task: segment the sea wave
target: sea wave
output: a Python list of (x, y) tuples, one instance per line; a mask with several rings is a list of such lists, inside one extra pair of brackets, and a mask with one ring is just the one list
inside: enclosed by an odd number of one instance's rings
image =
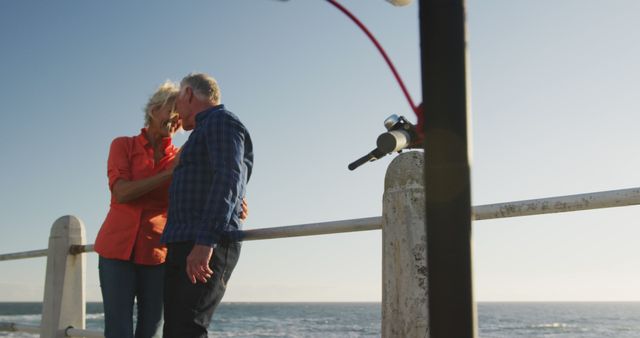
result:
[(5, 338), (36, 338), (40, 335), (35, 334), (31, 334), (19, 332), (0, 332), (0, 337)]
[[(371, 303), (355, 304), (325, 304), (319, 303), (303, 304), (271, 303), (265, 304), (255, 303), (222, 304), (210, 327), (210, 337), (247, 338), (259, 337), (286, 338), (331, 338), (380, 337), (381, 313), (380, 304)], [(480, 303), (478, 307), (479, 336), (485, 338), (566, 338), (638, 338), (640, 330), (640, 303)], [(41, 318), (38, 305), (31, 308), (23, 304), (5, 304), (4, 311), (0, 302), (0, 322), (12, 322), (30, 325), (39, 325)], [(101, 306), (87, 307), (87, 329), (101, 331), (104, 327), (104, 315)], [(14, 332), (0, 332), (0, 338), (36, 338), (37, 335)]]
[(1, 315), (0, 318), (0, 322), (18, 323), (23, 324), (27, 324), (31, 325), (35, 324), (39, 324), (41, 320), (41, 315), (39, 314), (30, 314), (28, 315)]
[(528, 326), (531, 328), (535, 328), (534, 329), (538, 328), (549, 329), (557, 329), (570, 328), (574, 328), (577, 326), (575, 325), (571, 325), (564, 323), (560, 323), (554, 322), (556, 323), (546, 323)]
[(94, 314), (87, 314), (86, 317), (87, 320), (104, 320), (104, 313), (98, 313)]

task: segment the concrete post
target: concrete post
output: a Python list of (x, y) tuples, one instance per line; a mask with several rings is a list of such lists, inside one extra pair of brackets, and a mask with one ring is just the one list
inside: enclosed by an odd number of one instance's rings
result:
[(383, 248), (382, 252), (383, 260), (382, 331), (383, 338), (400, 338), (429, 337), (427, 285), (427, 269), (425, 215), (425, 196), (423, 175), (424, 161), (424, 153), (415, 151), (402, 153), (394, 159), (388, 167), (385, 179), (385, 190), (383, 200), (382, 236)]
[(85, 231), (83, 222), (74, 216), (64, 216), (56, 220), (52, 226), (49, 241), (42, 318), (40, 333), (40, 338), (47, 338), (64, 337), (64, 329), (70, 326), (79, 329), (85, 329), (85, 276), (84, 271), (86, 263), (84, 254), (70, 255), (69, 251), (70, 245), (80, 245), (85, 244)]

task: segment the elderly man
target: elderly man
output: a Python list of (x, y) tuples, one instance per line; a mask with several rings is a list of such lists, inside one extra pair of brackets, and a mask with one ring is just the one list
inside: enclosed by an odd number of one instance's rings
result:
[(168, 218), (162, 239), (168, 248), (166, 264), (164, 303), (165, 320), (163, 338), (206, 338), (208, 325), (225, 292), (227, 283), (239, 257), (240, 251), (239, 235), (241, 226), (242, 202), (253, 165), (253, 154), (251, 138), (247, 130), (237, 117), (220, 104), (220, 93), (216, 80), (205, 74), (190, 74), (181, 81), (176, 107), (185, 130), (193, 130), (181, 151), (179, 163), (173, 172), (173, 180), (170, 188)]

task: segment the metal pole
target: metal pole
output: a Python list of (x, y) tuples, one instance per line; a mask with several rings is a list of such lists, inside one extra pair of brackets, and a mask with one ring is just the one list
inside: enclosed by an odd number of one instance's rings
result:
[(5, 254), (0, 255), (0, 261), (11, 260), (23, 259), (28, 258), (42, 257), (47, 256), (48, 252), (48, 249), (44, 249), (40, 250), (37, 250), (22, 252), (17, 253)]
[(382, 221), (381, 217), (365, 218), (318, 223), (314, 223), (290, 226), (256, 229), (242, 231), (244, 234), (243, 241), (258, 240), (304, 236), (308, 236), (361, 231), (376, 230), (381, 228)]
[(470, 181), (467, 139), (467, 125), (468, 103), (467, 97), (465, 4), (463, 0), (420, 0), (420, 25), (422, 60), (423, 101), (425, 134), (425, 178), (427, 234), (427, 262), (428, 269), (430, 338), (457, 338), (476, 337), (476, 315), (473, 292), (471, 249), (471, 218)]
[(640, 204), (640, 188), (625, 189), (597, 192), (536, 199), (484, 205), (474, 207), (473, 214), (474, 220), (480, 220), (545, 214), (607, 208), (636, 205)]

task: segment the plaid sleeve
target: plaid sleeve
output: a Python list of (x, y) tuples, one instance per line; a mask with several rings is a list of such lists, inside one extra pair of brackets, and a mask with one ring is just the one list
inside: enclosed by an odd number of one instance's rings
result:
[(113, 140), (111, 144), (109, 154), (107, 166), (107, 174), (109, 182), (109, 188), (112, 192), (115, 183), (120, 179), (131, 180), (131, 174), (129, 156), (129, 143), (127, 137), (120, 137)]
[(201, 226), (196, 235), (196, 244), (212, 245), (218, 242), (221, 232), (227, 228), (230, 219), (235, 211), (243, 181), (242, 169), (244, 156), (244, 129), (240, 122), (225, 114), (221, 114), (210, 121), (207, 127), (206, 140), (207, 152), (209, 160), (213, 169), (211, 183), (202, 216)]

